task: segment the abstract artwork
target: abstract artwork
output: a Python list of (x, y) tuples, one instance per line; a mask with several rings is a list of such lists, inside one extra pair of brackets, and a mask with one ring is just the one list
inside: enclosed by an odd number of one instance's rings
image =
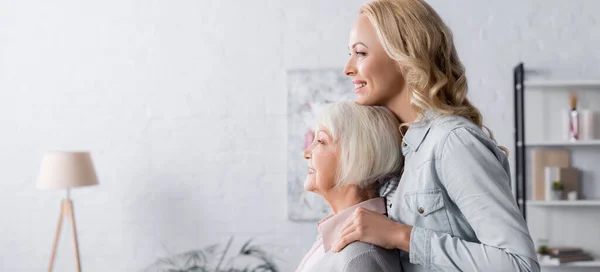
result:
[(287, 87), (288, 93), (287, 122), (288, 128), (287, 149), (287, 215), (290, 220), (297, 221), (316, 221), (321, 219), (331, 212), (329, 206), (319, 195), (304, 190), (304, 182), (308, 172), (307, 162), (302, 154), (304, 150), (313, 140), (316, 117), (324, 107), (331, 103), (346, 100), (353, 100), (355, 95), (349, 78), (345, 76), (341, 69), (292, 70), (287, 72)]

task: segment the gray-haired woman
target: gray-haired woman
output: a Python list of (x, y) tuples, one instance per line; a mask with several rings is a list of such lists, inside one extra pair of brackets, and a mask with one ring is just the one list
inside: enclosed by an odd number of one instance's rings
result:
[(320, 116), (313, 143), (303, 152), (309, 166), (309, 171), (304, 185), (306, 190), (319, 194), (327, 201), (333, 212), (318, 223), (319, 234), (314, 245), (304, 258), (296, 271), (301, 272), (344, 271), (369, 272), (402, 271), (398, 252), (362, 242), (351, 243), (339, 253), (330, 252), (332, 245), (337, 239), (342, 224), (356, 212), (370, 211), (386, 215), (385, 199), (378, 196), (379, 181), (390, 175), (397, 175), (402, 166), (403, 158), (400, 150), (401, 136), (398, 129), (399, 123), (390, 111), (384, 107), (361, 106), (353, 102), (340, 102), (327, 107)]

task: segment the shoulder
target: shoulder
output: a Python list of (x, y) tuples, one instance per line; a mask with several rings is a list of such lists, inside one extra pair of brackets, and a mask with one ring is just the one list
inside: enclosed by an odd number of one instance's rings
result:
[(471, 121), (463, 117), (454, 115), (443, 115), (431, 120), (430, 119), (431, 125), (429, 134), (427, 137), (431, 141), (436, 142), (437, 152), (439, 156), (443, 155), (448, 148), (459, 149), (470, 149), (475, 146), (490, 150), (494, 153), (500, 151), (495, 142), (484, 131)]
[(463, 117), (454, 115), (442, 115), (427, 121), (431, 122), (430, 129), (430, 136), (435, 139), (439, 141), (443, 141), (450, 135), (454, 133), (465, 133), (473, 135), (477, 135), (480, 134), (485, 135), (485, 133), (476, 125), (471, 121)]
[(375, 250), (377, 247), (371, 244), (357, 241), (347, 245), (344, 249), (339, 252), (339, 257), (342, 257), (347, 260), (354, 258), (354, 257), (363, 253), (368, 252), (372, 250)]
[(496, 142), (485, 132), (471, 121), (462, 117), (452, 115), (448, 116), (441, 116), (431, 124), (431, 134), (436, 147), (434, 152), (436, 159), (443, 161), (438, 166), (449, 164), (460, 169), (466, 168), (474, 171), (473, 167), (479, 165), (488, 171), (492, 168), (502, 169), (505, 171), (509, 171), (508, 155), (502, 151)]
[(388, 250), (371, 244), (360, 242), (353, 242), (344, 248), (343, 250), (338, 253), (343, 260), (343, 267), (342, 271), (347, 272), (362, 271), (360, 272), (379, 271), (400, 271), (400, 256), (397, 250)]

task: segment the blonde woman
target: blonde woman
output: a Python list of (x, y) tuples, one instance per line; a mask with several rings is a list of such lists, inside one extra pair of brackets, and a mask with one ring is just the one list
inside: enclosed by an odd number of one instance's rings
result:
[(379, 196), (378, 189), (381, 181), (390, 175), (397, 175), (402, 166), (402, 156), (400, 150), (401, 137), (397, 128), (399, 124), (395, 117), (387, 108), (362, 106), (352, 102), (340, 102), (327, 107), (320, 116), (313, 143), (305, 150), (304, 155), (310, 169), (304, 185), (306, 190), (316, 193), (323, 197), (332, 209), (333, 213), (320, 221), (318, 225), (319, 234), (312, 248), (303, 259), (296, 271), (301, 272), (321, 272), (325, 271), (338, 272), (396, 272), (401, 270), (399, 253), (394, 249), (386, 249), (366, 243), (360, 242), (351, 243), (337, 254), (332, 253), (330, 249), (338, 234), (343, 223), (360, 208), (382, 216), (386, 213), (385, 199)]
[(334, 247), (334, 252), (354, 241), (361, 241), (391, 249), (400, 249), (404, 271), (540, 271), (533, 243), (526, 224), (511, 192), (509, 164), (504, 147), (497, 146), (492, 135), (484, 132), (480, 113), (467, 98), (467, 82), (464, 68), (456, 52), (451, 32), (438, 15), (426, 2), (419, 0), (377, 0), (364, 4), (350, 34), (349, 47), (351, 52), (344, 73), (353, 79), (358, 104), (376, 105), (388, 107), (402, 123), (403, 143), (401, 148), (405, 158), (404, 170), (400, 180), (390, 180), (380, 191), (388, 200), (388, 217), (359, 208), (346, 222)]

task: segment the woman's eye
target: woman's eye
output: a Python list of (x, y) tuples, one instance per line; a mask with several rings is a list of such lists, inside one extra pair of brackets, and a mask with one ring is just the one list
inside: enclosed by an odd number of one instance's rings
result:
[(366, 56), (366, 52), (358, 52), (357, 50), (356, 54), (361, 57), (362, 57)]
[(323, 144), (325, 143), (321, 140), (317, 140), (317, 141), (319, 144)]

